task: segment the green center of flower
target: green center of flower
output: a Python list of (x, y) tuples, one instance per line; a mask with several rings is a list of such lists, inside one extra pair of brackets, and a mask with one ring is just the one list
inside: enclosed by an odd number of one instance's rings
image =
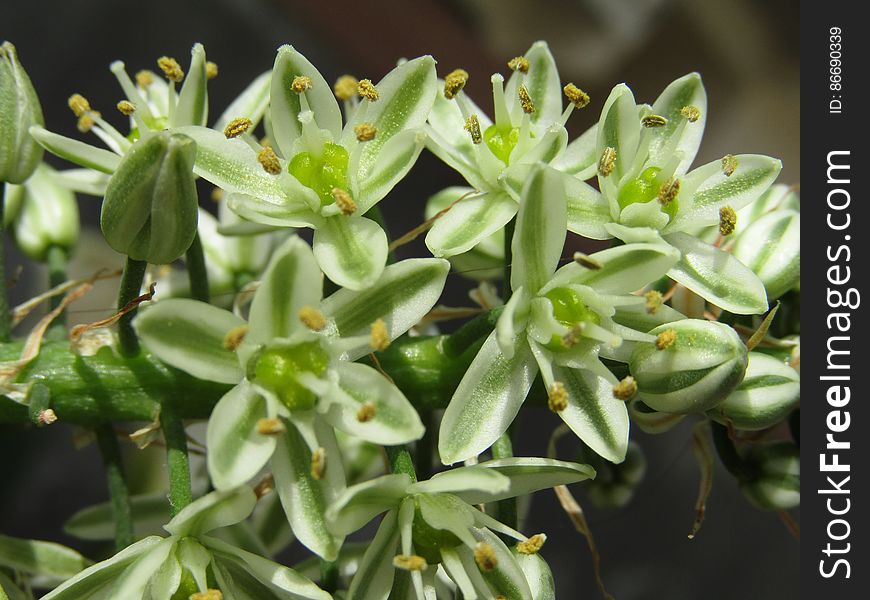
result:
[[(654, 200), (658, 201), (660, 192), (665, 180), (660, 176), (661, 168), (652, 166), (646, 169), (636, 178), (623, 185), (617, 199), (621, 210), (632, 204), (646, 203)], [(679, 204), (677, 198), (672, 198), (667, 203), (662, 205), (662, 210), (673, 219), (677, 212)]]
[(495, 125), (491, 125), (484, 132), (484, 140), (493, 154), (506, 165), (509, 165), (510, 155), (518, 143), (519, 135), (519, 128), (500, 129)]
[[(431, 525), (424, 519), (420, 506), (419, 500), (415, 500), (415, 511), (412, 526), (412, 536), (415, 553), (425, 558), (428, 564), (433, 565), (441, 563), (441, 548), (452, 549), (462, 544), (459, 538), (448, 530), (436, 528)], [(449, 494), (439, 494), (435, 495), (429, 495), (428, 500), (436, 499), (440, 502), (445, 501), (450, 505), (463, 503), (462, 501)], [(457, 505), (456, 510), (462, 510)]]
[[(591, 323), (599, 326), (601, 319), (595, 311), (591, 310), (576, 291), (567, 287), (559, 287), (551, 290), (543, 296), (552, 302), (554, 318), (561, 324), (573, 330), (584, 323)], [(545, 346), (554, 351), (562, 351), (574, 345), (567, 342), (564, 337), (553, 335), (550, 341)]]
[(329, 363), (329, 357), (316, 340), (289, 346), (279, 346), (267, 347), (253, 358), (249, 367), (249, 379), (266, 389), (276, 394), (280, 401), (290, 410), (313, 408), (317, 397), (308, 389), (299, 383), (297, 376), (301, 373), (307, 372), (319, 377), (326, 371)]
[(170, 600), (188, 600), (190, 596), (200, 591), (195, 579), (189, 569), (183, 568), (179, 585), (175, 593), (172, 595)]
[(289, 165), (289, 172), (304, 185), (315, 191), (318, 195), (323, 206), (335, 202), (332, 191), (335, 187), (344, 190), (348, 190), (347, 175), (349, 156), (347, 150), (341, 145), (326, 142), (323, 147), (323, 153), (318, 157), (313, 155), (309, 152), (300, 152), (293, 157)]

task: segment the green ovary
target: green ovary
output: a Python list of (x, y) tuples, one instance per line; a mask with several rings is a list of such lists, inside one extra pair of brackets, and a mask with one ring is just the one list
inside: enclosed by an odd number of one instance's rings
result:
[[(587, 322), (599, 325), (601, 320), (599, 315), (588, 307), (577, 292), (571, 288), (561, 287), (549, 291), (544, 296), (552, 302), (554, 318), (561, 324), (572, 329), (582, 323)], [(564, 351), (567, 347), (559, 335), (553, 335), (550, 341), (545, 346), (549, 349), (555, 351)]]
[[(432, 527), (423, 517), (417, 501), (412, 526), (412, 537), (415, 553), (425, 559), (431, 566), (441, 562), (441, 548), (453, 549), (462, 543), (459, 538), (448, 530)], [(442, 498), (447, 499), (447, 495), (443, 495)]]
[(321, 157), (316, 157), (308, 152), (300, 152), (293, 157), (289, 165), (289, 171), (297, 180), (317, 193), (323, 206), (334, 203), (332, 190), (336, 188), (348, 191), (347, 174), (349, 156), (347, 151), (343, 146), (331, 143), (325, 143)]
[[(631, 204), (646, 203), (654, 200), (658, 201), (658, 194), (661, 187), (664, 182), (659, 179), (660, 167), (648, 167), (635, 179), (628, 181), (621, 189), (617, 199), (620, 209), (624, 209)], [(676, 198), (669, 202), (666, 206), (662, 206), (662, 210), (673, 219), (677, 212), (679, 204)]]
[(511, 154), (517, 144), (519, 136), (519, 128), (514, 128), (504, 131), (499, 131), (496, 125), (490, 125), (484, 132), (483, 136), (486, 143), (493, 154), (506, 165), (509, 165), (510, 157)]
[(249, 378), (257, 384), (276, 394), (280, 401), (290, 410), (313, 408), (317, 396), (298, 382), (297, 377), (299, 373), (307, 372), (319, 377), (326, 371), (329, 363), (329, 357), (316, 340), (290, 346), (267, 347), (252, 360), (253, 368), (249, 370)]

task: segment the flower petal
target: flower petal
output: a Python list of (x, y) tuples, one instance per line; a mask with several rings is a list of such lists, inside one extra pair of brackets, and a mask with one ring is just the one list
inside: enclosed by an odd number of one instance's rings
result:
[(464, 498), (464, 493), (480, 494), (485, 493), (499, 494), (508, 491), (511, 482), (508, 477), (493, 469), (486, 469), (476, 465), (452, 469), (436, 474), (428, 480), (412, 484), (407, 493), (424, 493), (431, 494), (448, 492), (456, 494)]
[(139, 556), (132, 565), (121, 573), (114, 581), (108, 598), (142, 598), (151, 581), (171, 552), (177, 540), (170, 538), (162, 540)]
[[(648, 164), (661, 167), (671, 156), (678, 155), (682, 156), (676, 171), (677, 175), (684, 174), (694, 160), (701, 142), (705, 127), (707, 108), (706, 93), (700, 75), (696, 73), (690, 73), (668, 84), (652, 106), (652, 113), (668, 120), (663, 127), (650, 128), (644, 132), (649, 136), (648, 157)], [(681, 114), (682, 108), (692, 106), (700, 110), (700, 117), (694, 122), (685, 122), (686, 118)]]
[(752, 270), (764, 284), (767, 291), (768, 299), (775, 299), (794, 287), (800, 280), (800, 213), (789, 210), (780, 210), (762, 216), (750, 225), (738, 238), (731, 250), (732, 255)]
[(208, 111), (207, 79), (206, 70), (206, 55), (202, 44), (196, 43), (193, 47), (191, 53), (191, 63), (178, 96), (177, 104), (174, 112), (172, 126), (195, 125), (206, 126)]
[(163, 527), (166, 531), (176, 536), (197, 536), (219, 528), (241, 522), (250, 515), (256, 505), (257, 499), (252, 489), (247, 486), (241, 486), (231, 490), (223, 491), (214, 491), (194, 501), (185, 507)]
[(599, 240), (610, 239), (612, 236), (603, 225), (612, 222), (608, 203), (601, 193), (575, 176), (563, 175), (563, 182), (567, 199), (567, 230), (587, 238)]
[(635, 99), (630, 89), (624, 84), (619, 84), (613, 88), (602, 110), (597, 136), (596, 153), (599, 159), (605, 148), (612, 148), (617, 152), (612, 172), (606, 177), (599, 174), (600, 189), (605, 190), (606, 184), (615, 185), (628, 171), (631, 167), (636, 155), (640, 134), (640, 123)]
[(512, 105), (519, 103), (518, 96), (518, 89), (520, 82), (525, 85), (536, 109), (530, 116), (530, 121), (541, 129), (545, 128), (560, 118), (562, 111), (562, 91), (559, 75), (555, 61), (546, 42), (542, 41), (536, 41), (523, 56), (529, 61), (528, 73), (523, 75), (516, 71), (511, 76), (506, 84), (505, 93), (508, 100)]
[(32, 137), (47, 150), (59, 157), (84, 167), (111, 174), (116, 170), (122, 158), (113, 152), (92, 146), (83, 142), (51, 132), (40, 126), (32, 126), (29, 131)]
[(337, 215), (324, 220), (323, 224), (314, 232), (314, 255), (321, 269), (328, 278), (338, 285), (353, 290), (361, 290), (372, 286), (382, 274), (388, 254), (388, 244), (386, 235), (380, 225), (370, 219), (361, 217)]
[(424, 146), (425, 134), (420, 130), (414, 129), (404, 131), (394, 136), (386, 142), (377, 156), (374, 163), (364, 179), (359, 182), (359, 191), (358, 210), (362, 215), (388, 194), (398, 182), (404, 178), (416, 162)]
[(491, 470), (506, 477), (509, 485), (503, 489), (492, 488), (486, 489), (469, 489), (453, 491), (470, 504), (480, 504), (528, 494), (560, 485), (565, 485), (594, 478), (596, 474), (595, 470), (589, 465), (536, 457), (516, 457), (486, 461), (478, 464), (473, 468)]
[(407, 474), (389, 474), (349, 487), (332, 503), (327, 512), (327, 517), (330, 530), (340, 535), (347, 535), (361, 528), (377, 515), (396, 507), (404, 496), (411, 482)]
[(464, 198), (438, 219), (433, 225), (426, 237), (426, 245), (436, 257), (450, 257), (470, 250), (480, 242), (505, 226), (516, 215), (518, 204), (506, 192), (489, 192), (484, 194)]
[(397, 525), (397, 510), (391, 510), (383, 519), (373, 539), (370, 543), (351, 582), (348, 594), (348, 600), (386, 600), (389, 596), (396, 570), (392, 562), (397, 550), (399, 538), (399, 531)]
[[(246, 194), (230, 193), (226, 199), (226, 205), (237, 215), (241, 217), (240, 222), (228, 225), (221, 225), (218, 230), (224, 235), (247, 235), (269, 231), (294, 227), (299, 228), (317, 228), (323, 221), (321, 217), (312, 213), (308, 207), (298, 202), (293, 202), (291, 198), (285, 197), (277, 204), (260, 199)], [(308, 194), (311, 190), (299, 184), (300, 197)]]
[(215, 122), (212, 128), (218, 131), (223, 131), (227, 124), (235, 118), (244, 117), (249, 118), (255, 127), (263, 117), (269, 104), (272, 73), (270, 69), (256, 77), (232, 102)]
[(600, 155), (597, 151), (598, 124), (596, 123), (577, 138), (568, 144), (564, 152), (554, 159), (550, 166), (560, 171), (571, 175), (583, 182), (596, 174)]
[(90, 562), (75, 550), (56, 543), (37, 540), (21, 539), (0, 535), (0, 563), (6, 568), (52, 579), (64, 580), (73, 576), (82, 571)]

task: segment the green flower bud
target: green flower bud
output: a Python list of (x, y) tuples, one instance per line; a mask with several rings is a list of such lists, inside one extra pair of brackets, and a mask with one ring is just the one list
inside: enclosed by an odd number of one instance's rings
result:
[(757, 352), (751, 352), (746, 373), (742, 382), (724, 401), (708, 412), (709, 417), (724, 424), (731, 423), (735, 428), (743, 430), (762, 430), (777, 424), (784, 420), (800, 401), (800, 378), (798, 373), (783, 361), (768, 355)]
[(33, 125), (44, 125), (43, 115), (37, 95), (27, 74), (18, 61), (15, 48), (10, 42), (4, 42), (0, 48), (0, 182), (21, 183), (28, 179), (42, 160), (43, 148), (29, 135), (29, 128)]
[(196, 149), (196, 143), (187, 136), (163, 131), (137, 142), (126, 154), (108, 183), (101, 213), (101, 227), (106, 240), (113, 249), (134, 259), (156, 264), (170, 263), (185, 253), (193, 241), (197, 228), (197, 196), (193, 171)]
[(74, 193), (57, 182), (54, 170), (43, 162), (23, 185), (6, 184), (6, 210), (4, 214), (4, 226), (10, 230), (19, 249), (31, 259), (41, 261), (45, 260), (48, 249), (53, 246), (59, 247), (69, 253), (78, 241), (80, 229), (79, 212)]
[(789, 442), (775, 442), (764, 444), (750, 445), (743, 458), (749, 474), (739, 482), (741, 490), (750, 502), (762, 509), (771, 510), (787, 510), (800, 505), (800, 454), (797, 446)]
[(628, 403), (629, 414), (632, 421), (644, 432), (650, 434), (659, 434), (667, 432), (684, 419), (686, 415), (680, 415), (655, 411), (638, 398), (636, 397)]
[(636, 442), (630, 440), (625, 459), (622, 463), (615, 464), (599, 459), (594, 461), (592, 452), (584, 453), (583, 460), (595, 468), (597, 474), (595, 478), (587, 481), (589, 499), (599, 508), (621, 508), (628, 504), (646, 472), (646, 460), (642, 450)]
[(761, 280), (764, 284), (769, 301), (777, 298), (799, 283), (800, 279), (800, 213), (790, 210), (779, 210), (760, 217), (743, 231), (732, 248), (733, 255), (751, 269)]
[(742, 380), (748, 363), (747, 349), (733, 329), (721, 323), (694, 319), (686, 319), (657, 327), (649, 333), (658, 337), (655, 343), (638, 343), (630, 359), (629, 368), (637, 383), (640, 399), (651, 408), (661, 412), (682, 414), (701, 412), (720, 404)]

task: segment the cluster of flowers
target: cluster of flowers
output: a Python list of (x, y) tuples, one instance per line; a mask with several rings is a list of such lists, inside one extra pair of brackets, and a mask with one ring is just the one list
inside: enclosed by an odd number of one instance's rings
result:
[[(74, 214), (71, 190), (103, 196), (101, 227), (110, 246), (133, 259), (164, 265), (182, 256), (199, 232), (214, 295), (255, 290), (230, 310), (192, 299), (165, 297), (142, 310), (134, 326), (147, 351), (195, 377), (234, 386), (216, 405), (207, 424), (207, 468), (214, 490), (186, 508), (165, 526), (169, 538), (149, 537), (67, 581), (45, 598), (220, 598), (330, 598), (302, 574), (204, 534), (245, 520), (257, 504), (250, 483), (267, 471), (296, 540), (327, 561), (342, 560), (344, 538), (386, 512), (364, 553), (346, 561), (349, 599), (450, 597), (457, 588), (465, 598), (554, 598), (552, 575), (538, 553), (545, 536), (526, 537), (474, 506), (595, 477), (590, 466), (537, 457), (476, 461), (507, 431), (540, 375), (549, 407), (599, 459), (621, 464), (629, 451), (630, 416), (646, 431), (664, 431), (688, 414), (701, 414), (740, 430), (765, 429), (785, 420), (799, 401), (799, 373), (776, 353), (798, 343), (750, 352), (736, 329), (714, 317), (764, 314), (771, 301), (799, 286), (799, 206), (795, 193), (774, 184), (780, 161), (760, 155), (731, 155), (690, 170), (703, 135), (708, 101), (699, 75), (692, 73), (672, 82), (651, 105), (639, 103), (622, 83), (611, 90), (597, 124), (569, 144), (566, 121), (591, 101), (575, 84), (563, 85), (546, 43), (539, 42), (510, 62), (511, 76), (492, 75), (493, 120), (463, 92), (469, 75), (459, 68), (440, 79), (429, 55), (401, 63), (377, 83), (344, 75), (332, 86), (304, 56), (290, 46), (280, 47), (273, 69), (256, 78), (209, 128), (206, 83), (218, 71), (196, 44), (187, 74), (173, 58), (157, 61), (165, 77), (144, 70), (131, 79), (120, 61), (111, 66), (126, 96), (116, 107), (131, 120), (129, 134), (120, 133), (78, 94), (68, 101), (83, 130), (97, 134), (108, 150), (52, 133), (34, 115), (28, 132), (41, 147), (84, 168), (58, 172), (41, 165), (30, 179), (10, 179), (5, 220), (29, 255), (43, 258), (46, 245), (72, 246), (78, 217), (47, 220), (37, 214)], [(420, 322), (441, 296), (451, 265), (476, 264), (478, 274), (509, 264), (496, 326), (481, 343), (442, 417), (437, 444), (442, 464), (467, 463), (419, 482), (402, 472), (353, 483), (345, 463), (360, 441), (389, 447), (420, 441), (425, 429), (415, 406), (385, 373), (360, 358), (382, 351)], [(429, 200), (427, 246), (434, 256), (390, 262), (388, 237), (375, 215), (376, 206), (408, 173), (426, 148), (463, 176), (470, 187), (450, 187)], [(754, 465), (742, 484), (759, 505), (782, 508), (797, 502), (795, 455), (779, 451), (743, 458)], [(220, 220), (197, 208), (195, 176), (223, 190)], [(593, 240), (615, 240), (609, 249), (563, 259), (568, 231)], [(18, 69), (13, 50), (4, 48), (3, 76)], [(312, 246), (291, 232), (295, 228), (314, 229)], [(323, 297), (323, 276), (342, 289)], [(262, 122), (266, 138), (253, 136)]]

